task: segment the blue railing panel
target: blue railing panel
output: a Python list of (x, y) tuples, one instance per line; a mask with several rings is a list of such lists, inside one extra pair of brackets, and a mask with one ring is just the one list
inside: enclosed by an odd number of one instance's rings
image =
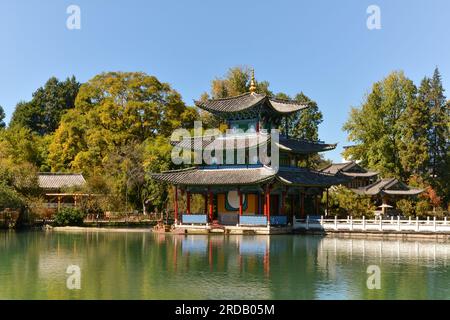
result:
[(287, 216), (272, 216), (271, 215), (270, 220), (271, 225), (286, 225), (287, 223)]
[(228, 213), (224, 214), (219, 214), (219, 223), (220, 223), (224, 225), (235, 225), (238, 223), (239, 219), (239, 214), (233, 214)]
[(267, 218), (264, 216), (240, 216), (240, 225), (244, 225), (261, 226), (266, 226), (267, 224)]
[(188, 214), (183, 214), (182, 217), (182, 222), (185, 224), (206, 224), (207, 222), (207, 215)]

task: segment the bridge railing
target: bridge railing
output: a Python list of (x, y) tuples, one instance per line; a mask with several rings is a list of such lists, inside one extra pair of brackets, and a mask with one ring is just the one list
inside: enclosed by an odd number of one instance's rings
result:
[(400, 219), (400, 217), (388, 219), (382, 219), (378, 218), (374, 219), (367, 219), (364, 217), (361, 219), (353, 219), (351, 216), (346, 219), (337, 219), (337, 217), (330, 219), (321, 216), (319, 220), (316, 218), (312, 219), (308, 215), (305, 219), (295, 219), (294, 224), (294, 229), (313, 230), (336, 231), (384, 231), (415, 232), (450, 232), (450, 221), (447, 221), (447, 216), (442, 220), (438, 220), (434, 217), (433, 219), (427, 218), (427, 220), (411, 219)]

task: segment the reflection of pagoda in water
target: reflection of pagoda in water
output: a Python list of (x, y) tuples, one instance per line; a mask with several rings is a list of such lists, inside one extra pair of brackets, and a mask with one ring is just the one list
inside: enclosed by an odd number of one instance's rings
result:
[[(183, 232), (213, 232), (240, 233), (251, 232), (264, 234), (291, 231), (296, 218), (304, 218), (308, 215), (320, 215), (320, 200), (323, 192), (332, 185), (342, 183), (344, 178), (298, 166), (301, 162), (313, 154), (333, 149), (337, 145), (291, 138), (286, 133), (274, 140), (272, 135), (283, 122), (287, 122), (289, 117), (305, 109), (309, 106), (296, 101), (275, 99), (264, 94), (257, 93), (253, 75), (250, 92), (242, 95), (228, 98), (196, 102), (196, 106), (211, 113), (222, 121), (228, 129), (226, 135), (211, 136), (206, 140), (202, 137), (194, 137), (177, 142), (176, 146), (183, 149), (192, 150), (197, 154), (215, 145), (227, 155), (222, 158), (215, 153), (213, 161), (196, 167), (153, 174), (154, 179), (167, 182), (174, 186), (174, 212), (176, 229)], [(192, 212), (190, 204), (193, 193), (203, 195), (205, 205), (203, 212)], [(262, 150), (271, 150), (272, 161), (270, 168), (260, 157)], [(178, 204), (179, 199), (184, 197), (186, 212), (179, 212)], [(242, 150), (245, 154), (243, 164), (238, 159)], [(279, 166), (274, 166), (274, 159), (278, 161)], [(272, 150), (278, 150), (278, 160), (276, 155)]]

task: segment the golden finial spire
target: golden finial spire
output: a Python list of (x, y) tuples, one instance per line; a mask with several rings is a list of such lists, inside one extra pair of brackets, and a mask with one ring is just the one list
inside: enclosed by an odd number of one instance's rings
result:
[(254, 69), (252, 69), (252, 74), (251, 78), (250, 87), (249, 89), (251, 93), (255, 93), (257, 88), (256, 85), (256, 83), (254, 73)]

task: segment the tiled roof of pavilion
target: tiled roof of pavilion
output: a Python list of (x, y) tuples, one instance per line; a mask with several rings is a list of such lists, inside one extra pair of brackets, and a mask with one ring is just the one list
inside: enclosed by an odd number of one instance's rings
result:
[(277, 113), (284, 114), (292, 113), (308, 107), (309, 105), (290, 100), (275, 99), (264, 94), (252, 93), (246, 93), (241, 95), (227, 98), (216, 99), (212, 99), (205, 101), (194, 101), (196, 106), (212, 113), (234, 113), (244, 111), (256, 107), (265, 106)]
[(351, 162), (340, 163), (336, 163), (332, 164), (325, 168), (320, 171), (333, 174), (341, 174), (350, 177), (372, 177), (378, 175), (378, 172), (370, 171), (360, 166), (355, 162), (353, 161), (349, 161)]
[[(259, 133), (234, 135), (232, 136), (228, 135), (228, 136), (223, 135), (216, 137), (206, 137), (206, 139), (201, 137), (195, 137), (178, 141), (171, 141), (172, 145), (187, 149), (195, 150), (204, 149), (215, 141), (216, 142), (223, 143), (221, 145), (225, 150), (227, 146), (226, 140), (235, 139), (234, 147), (242, 147), (249, 148), (257, 146), (270, 141), (270, 135), (260, 132)], [(309, 154), (331, 150), (335, 148), (337, 144), (327, 144), (322, 142), (288, 138), (281, 136), (279, 138), (278, 147), (282, 150), (298, 154)]]
[(285, 184), (291, 185), (314, 186), (328, 186), (342, 183), (346, 181), (345, 177), (340, 177), (304, 168), (281, 168), (276, 172), (270, 168), (264, 166), (262, 167), (245, 167), (223, 168), (196, 168), (196, 167), (180, 170), (168, 171), (157, 174), (152, 174), (152, 178), (162, 181), (177, 185), (203, 185), (207, 186), (216, 185), (253, 185), (276, 179)]
[(377, 181), (372, 184), (361, 188), (351, 189), (356, 193), (363, 195), (376, 195), (380, 194), (397, 195), (417, 195), (423, 192), (423, 189), (415, 189), (411, 188), (404, 183), (395, 178), (389, 178), (385, 179), (381, 179)]
[(45, 189), (60, 189), (66, 187), (79, 187), (83, 186), (86, 182), (82, 174), (76, 173), (78, 174), (64, 173), (38, 173), (38, 183), (40, 188)]

